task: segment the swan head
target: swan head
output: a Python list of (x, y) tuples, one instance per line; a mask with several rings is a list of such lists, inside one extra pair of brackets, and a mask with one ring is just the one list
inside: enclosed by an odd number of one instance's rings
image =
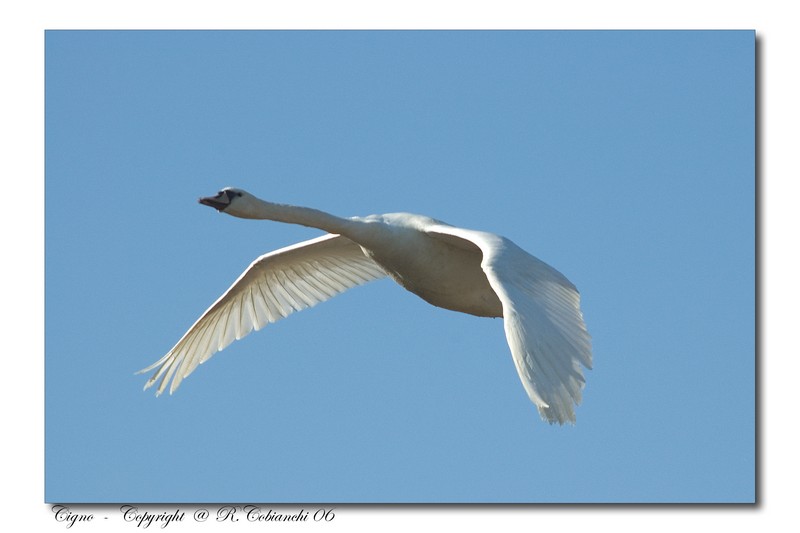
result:
[(252, 195), (243, 190), (230, 187), (226, 187), (218, 192), (215, 196), (198, 198), (198, 202), (230, 215), (246, 218), (251, 218), (247, 215), (251, 209), (255, 199)]

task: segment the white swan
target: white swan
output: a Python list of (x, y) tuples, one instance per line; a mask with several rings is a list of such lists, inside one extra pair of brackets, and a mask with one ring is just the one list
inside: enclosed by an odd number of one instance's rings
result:
[(402, 286), (435, 306), (483, 317), (503, 317), (506, 336), (522, 384), (544, 420), (553, 423), (575, 422), (574, 404), (580, 404), (584, 382), (581, 365), (591, 369), (591, 342), (580, 311), (578, 290), (563, 275), (503, 237), (488, 233), (458, 228), (424, 216), (402, 213), (343, 219), (313, 209), (269, 203), (240, 189), (226, 188), (213, 197), (201, 198), (199, 202), (236, 217), (279, 221), (322, 229), (329, 234), (269, 253), (257, 258), (213, 305), (195, 323), (166, 355), (139, 373), (157, 369), (145, 386), (145, 390), (158, 381), (157, 395), (162, 393), (171, 379), (170, 394), (199, 365), (234, 341), (270, 323), (323, 301), (354, 286), (389, 275)]

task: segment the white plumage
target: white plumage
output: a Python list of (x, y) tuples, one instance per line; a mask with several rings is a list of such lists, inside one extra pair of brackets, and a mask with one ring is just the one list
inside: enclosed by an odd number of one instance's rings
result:
[(300, 224), (325, 230), (329, 234), (265, 254), (254, 261), (231, 287), (204, 313), (166, 355), (140, 372), (156, 370), (145, 386), (145, 390), (158, 382), (157, 395), (169, 387), (171, 394), (198, 365), (253, 330), (328, 299), (348, 289), (388, 275), (404, 287), (435, 306), (480, 316), (504, 318), (504, 328), (513, 359), (526, 393), (547, 422), (575, 422), (574, 406), (580, 403), (584, 379), (581, 366), (592, 368), (591, 342), (582, 317), (578, 290), (560, 273), (504, 238), (493, 234), (454, 227), (424, 216), (402, 213), (343, 219), (312, 209), (265, 202), (239, 189), (227, 188), (199, 202), (234, 216)]
[(358, 245), (341, 236), (328, 234), (319, 238), (299, 243), (264, 255), (255, 260), (234, 283), (195, 323), (167, 354), (142, 372), (160, 368), (147, 383), (147, 388), (161, 378), (157, 393), (161, 394), (172, 377), (170, 392), (176, 390), (184, 377), (188, 376), (197, 366), (233, 342), (266, 325), (286, 317), (292, 313), (312, 306), (357, 285), (386, 276), (385, 272), (365, 255)]

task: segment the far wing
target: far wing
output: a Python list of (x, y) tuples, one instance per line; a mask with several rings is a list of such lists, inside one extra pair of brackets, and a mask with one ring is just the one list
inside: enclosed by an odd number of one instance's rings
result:
[(509, 240), (492, 234), (453, 227), (443, 224), (432, 227), (429, 231), (432, 235), (441, 234), (464, 239), (478, 246), (483, 253), (482, 267), (490, 284), (497, 294), (503, 306), (505, 332), (512, 356), (524, 388), (544, 419), (551, 423), (575, 422), (574, 405), (580, 404), (584, 379), (581, 365), (590, 369), (592, 364), (591, 341), (580, 310), (580, 296), (574, 285), (558, 271), (524, 251)]
[(294, 312), (313, 306), (353, 287), (386, 276), (385, 272), (363, 252), (359, 245), (342, 236), (329, 234), (318, 238), (296, 244), (264, 255), (255, 260), (234, 283), (194, 324), (165, 356), (139, 373), (157, 369), (145, 386), (145, 390), (158, 381), (157, 395), (162, 393), (171, 379), (170, 393), (177, 389), (183, 379), (199, 365), (234, 341), (267, 324), (281, 319)]

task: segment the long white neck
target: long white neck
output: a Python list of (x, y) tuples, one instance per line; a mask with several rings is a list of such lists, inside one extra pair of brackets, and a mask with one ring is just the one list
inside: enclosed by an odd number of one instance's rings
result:
[(250, 195), (245, 199), (239, 199), (236, 206), (231, 206), (225, 213), (242, 218), (269, 220), (312, 227), (336, 234), (347, 233), (348, 228), (352, 227), (353, 221), (345, 219), (311, 208), (280, 204), (265, 201)]

